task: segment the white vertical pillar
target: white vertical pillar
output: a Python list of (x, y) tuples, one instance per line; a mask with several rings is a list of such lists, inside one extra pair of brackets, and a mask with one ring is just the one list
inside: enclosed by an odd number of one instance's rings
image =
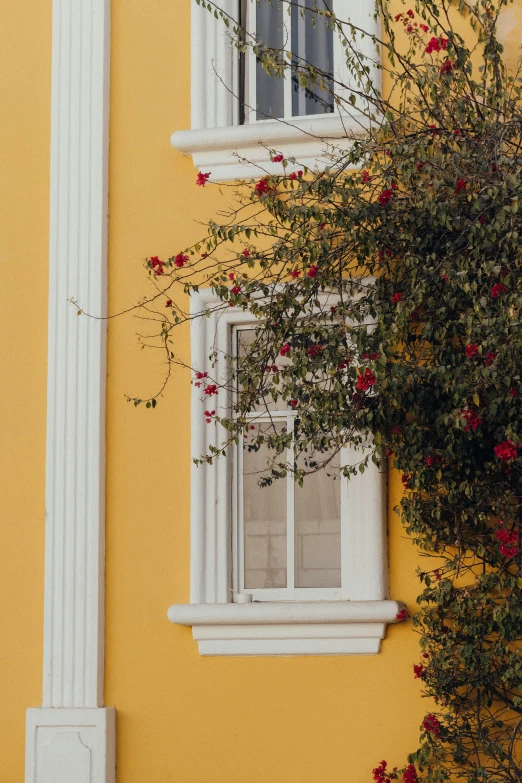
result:
[(50, 244), (47, 443), (46, 466), (46, 552), (44, 600), (44, 675), (42, 708), (28, 709), (27, 732), (26, 783), (81, 783), (108, 783), (114, 780), (114, 710), (103, 709), (104, 567), (104, 511), (106, 322), (79, 315), (69, 299), (74, 296), (88, 313), (106, 314), (110, 0), (53, 0), (52, 55)]
[[(232, 44), (229, 37), (232, 33), (233, 21), (228, 29), (221, 18), (216, 19), (213, 14), (193, 0), (191, 4), (191, 123), (193, 129), (203, 128), (226, 127), (237, 123), (238, 111), (238, 73), (239, 53)], [(219, 0), (219, 7), (233, 20), (238, 22), (239, 0)]]

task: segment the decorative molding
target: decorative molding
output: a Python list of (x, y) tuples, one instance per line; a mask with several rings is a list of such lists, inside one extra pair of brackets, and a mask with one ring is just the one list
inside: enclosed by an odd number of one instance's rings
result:
[(92, 709), (55, 709), (35, 708), (27, 710), (26, 725), (27, 746), (26, 765), (26, 783), (115, 783), (115, 710), (98, 708)]
[(385, 636), (386, 623), (397, 623), (397, 615), (405, 606), (399, 602), (386, 600), (370, 601), (344, 601), (214, 604), (196, 604), (174, 605), (169, 608), (168, 615), (171, 622), (192, 627), (194, 639), (198, 641), (199, 651), (201, 655), (289, 655), (312, 654), (375, 654), (379, 652), (381, 639)]
[(47, 441), (46, 464), (46, 549), (45, 556), (43, 709), (30, 709), (27, 716), (26, 783), (57, 783), (61, 781), (104, 783), (114, 780), (114, 711), (103, 709), (104, 580), (104, 531), (106, 322), (79, 315), (69, 300), (77, 297), (85, 311), (103, 316), (106, 311), (110, 0), (53, 0), (52, 39), (51, 151)]
[(342, 116), (338, 114), (313, 118), (294, 119), (290, 122), (275, 120), (211, 129), (183, 130), (174, 132), (171, 137), (171, 145), (185, 155), (192, 156), (195, 167), (210, 173), (209, 181), (227, 181), (257, 177), (267, 174), (283, 174), (282, 165), (271, 162), (269, 149), (275, 149), (287, 157), (296, 157), (297, 163), (288, 165), (286, 171), (290, 172), (306, 166), (309, 170), (320, 170), (333, 163), (333, 149), (348, 151), (356, 136), (361, 136), (369, 122), (361, 113)]

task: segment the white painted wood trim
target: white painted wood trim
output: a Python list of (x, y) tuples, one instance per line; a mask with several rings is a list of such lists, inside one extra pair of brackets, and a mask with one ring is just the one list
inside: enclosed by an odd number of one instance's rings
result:
[(103, 316), (106, 311), (110, 0), (53, 0), (52, 15), (51, 177), (50, 212), (47, 445), (46, 456), (46, 542), (45, 555), (43, 708), (27, 710), (26, 783), (111, 783), (114, 779), (114, 710), (103, 709), (105, 411), (106, 322), (79, 315), (68, 299), (77, 299), (86, 311)]

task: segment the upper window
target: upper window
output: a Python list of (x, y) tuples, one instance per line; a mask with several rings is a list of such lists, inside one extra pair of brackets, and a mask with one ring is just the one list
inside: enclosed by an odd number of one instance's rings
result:
[[(173, 146), (192, 157), (197, 168), (209, 172), (212, 180), (228, 180), (256, 176), (267, 172), (281, 173), (271, 162), (267, 147), (299, 160), (296, 168), (321, 168), (328, 164), (328, 143), (349, 147), (347, 136), (351, 130), (359, 132), (367, 125), (367, 117), (349, 103), (350, 89), (353, 79), (347, 66), (343, 43), (324, 17), (312, 10), (327, 0), (300, 0), (299, 6), (272, 0), (217, 0), (220, 7), (233, 19), (240, 19), (244, 27), (265, 44), (284, 51), (286, 57), (296, 65), (310, 63), (326, 75), (322, 83), (303, 87), (295, 70), (281, 78), (266, 72), (251, 50), (241, 56), (231, 42), (223, 21), (192, 0), (191, 76), (192, 130), (177, 130), (172, 137)], [(377, 32), (373, 0), (330, 0), (337, 18), (349, 21), (371, 34)], [(377, 54), (369, 36), (356, 40), (356, 47), (369, 58), (372, 82), (378, 87), (380, 75), (376, 60)], [(334, 100), (333, 92), (340, 98), (340, 104)]]

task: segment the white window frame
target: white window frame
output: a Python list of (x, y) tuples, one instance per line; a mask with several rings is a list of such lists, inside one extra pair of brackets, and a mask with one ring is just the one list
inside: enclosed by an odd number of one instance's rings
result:
[[(387, 599), (386, 474), (371, 463), (365, 472), (343, 483), (344, 503), (351, 509), (350, 522), (342, 536), (343, 585), (339, 600), (250, 601), (251, 596), (234, 595), (232, 541), (233, 457), (220, 457), (210, 465), (193, 465), (191, 475), (191, 507), (190, 604), (173, 604), (167, 614), (172, 622), (191, 626), (201, 655), (378, 654), (387, 623), (396, 622), (396, 616), (403, 607), (402, 603)], [(232, 350), (232, 328), (237, 325), (256, 324), (255, 317), (238, 308), (223, 308), (221, 302), (210, 289), (203, 289), (191, 296), (191, 313), (195, 315), (210, 311), (210, 317), (193, 317), (191, 323), (191, 364), (195, 369), (207, 368), (209, 354), (217, 348), (217, 360), (212, 375), (219, 380), (227, 376), (226, 357)], [(206, 423), (200, 388), (193, 387), (191, 421), (191, 447), (193, 456), (205, 455), (211, 445), (219, 446), (223, 439), (219, 426)], [(221, 388), (212, 405), (220, 416), (230, 415), (231, 395)]]
[[(331, 163), (329, 156), (332, 145), (348, 150), (350, 143), (347, 134), (361, 134), (368, 125), (368, 119), (355, 109), (346, 110), (335, 108), (334, 113), (293, 118), (252, 121), (239, 126), (239, 54), (231, 43), (225, 24), (199, 5), (195, 0), (191, 0), (191, 130), (176, 130), (171, 137), (172, 146), (191, 158), (199, 171), (210, 172), (210, 181), (228, 181), (259, 176), (266, 173), (282, 173), (281, 165), (271, 162), (268, 149), (276, 149), (287, 157), (295, 157), (298, 163), (292, 168), (296, 170), (305, 166), (312, 170), (320, 170)], [(334, 0), (336, 14), (342, 19), (350, 18), (353, 22), (370, 33), (379, 34), (379, 21), (374, 18), (373, 0)], [(346, 85), (350, 80), (342, 53), (342, 45), (334, 34), (334, 73)], [(233, 18), (237, 18), (238, 0), (219, 0), (220, 7)], [(376, 57), (371, 39), (367, 36), (361, 43), (362, 50), (370, 57)], [(372, 81), (379, 88), (381, 80), (380, 69), (373, 67)], [(248, 0), (255, 7), (256, 0)]]

